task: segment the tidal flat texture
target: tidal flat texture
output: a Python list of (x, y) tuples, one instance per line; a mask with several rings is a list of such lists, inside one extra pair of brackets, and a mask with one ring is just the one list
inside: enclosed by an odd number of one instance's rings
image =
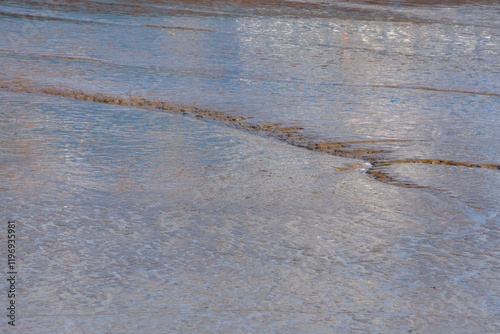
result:
[(297, 332), (301, 333), (368, 332), (495, 332), (498, 328), (498, 265), (495, 220), (479, 220), (457, 202), (425, 191), (384, 184), (365, 174), (359, 161), (312, 152), (218, 125), (152, 111), (5, 91), (1, 96), (2, 171), (3, 188), (2, 211), (18, 221), (19, 285), (17, 332), (25, 333)]
[[(496, 333), (500, 332), (500, 4), (494, 0), (220, 1), (149, 1), (7, 0), (0, 2), (0, 205), (3, 224), (16, 220), (16, 327), (8, 325), (7, 313), (0, 318), (0, 333)], [(12, 299), (8, 294), (8, 230), (0, 231), (1, 278), (0, 308), (6, 309)]]

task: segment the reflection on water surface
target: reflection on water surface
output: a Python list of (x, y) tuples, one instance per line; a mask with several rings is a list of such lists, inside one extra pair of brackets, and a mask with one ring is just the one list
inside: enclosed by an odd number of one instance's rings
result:
[[(498, 212), (500, 148), (499, 5), (494, 1), (367, 1), (251, 1), (60, 1), (48, 3), (29, 1), (4, 1), (0, 6), (0, 87), (2, 211), (19, 222), (20, 249), (23, 253), (19, 300), (23, 314), (19, 325), (28, 332), (135, 332), (347, 332), (355, 330), (381, 332), (498, 332)], [(393, 184), (421, 187), (404, 189)]]

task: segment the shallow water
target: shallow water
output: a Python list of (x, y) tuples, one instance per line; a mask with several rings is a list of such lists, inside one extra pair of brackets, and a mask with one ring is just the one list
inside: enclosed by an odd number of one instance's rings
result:
[[(500, 6), (494, 1), (413, 1), (303, 2), (105, 1), (54, 1), (43, 5), (34, 1), (3, 1), (0, 5), (0, 63), (2, 212), (20, 222), (20, 247), (22, 251), (20, 332), (149, 332), (403, 332), (499, 332), (498, 243), (500, 180), (500, 64)], [(69, 97), (103, 102), (78, 101)]]
[[(179, 104), (193, 104), (251, 119), (251, 123), (301, 127), (301, 133), (314, 142), (379, 142), (350, 145), (350, 151), (369, 150), (377, 153), (354, 154), (370, 162), (416, 159), (451, 161), (500, 168), (498, 130), (500, 123), (500, 68), (498, 64), (500, 45), (500, 8), (496, 2), (466, 1), (453, 5), (446, 3), (385, 2), (277, 3), (266, 1), (249, 4), (245, 2), (184, 2), (172, 1), (150, 2), (89, 2), (59, 1), (43, 5), (31, 1), (1, 3), (0, 9), (2, 37), (0, 41), (1, 72), (0, 82), (5, 89), (49, 88), (76, 90), (87, 94), (104, 93), (114, 96), (135, 96)], [(468, 190), (495, 200), (499, 194), (496, 187), (476, 186), (473, 177)], [(427, 173), (426, 186), (439, 182), (439, 170)], [(464, 177), (469, 174), (464, 168), (452, 171)]]
[(441, 331), (492, 332), (498, 329), (498, 243), (496, 218), (481, 219), (452, 198), (444, 198), (420, 189), (409, 189), (378, 182), (361, 171), (361, 161), (310, 152), (226, 127), (159, 112), (52, 97), (2, 92), (2, 212), (18, 222), (19, 277), (18, 322), (20, 333), (191, 332), (284, 332), (318, 333), (363, 331), (384, 332), (436, 332)]

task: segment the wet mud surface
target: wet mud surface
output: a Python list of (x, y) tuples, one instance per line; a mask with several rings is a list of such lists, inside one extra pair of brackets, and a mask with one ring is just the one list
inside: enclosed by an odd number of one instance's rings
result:
[(303, 128), (299, 126), (287, 126), (281, 123), (265, 124), (255, 124), (248, 120), (253, 118), (249, 116), (233, 115), (219, 111), (186, 106), (172, 105), (162, 101), (153, 101), (137, 97), (117, 97), (100, 94), (90, 94), (82, 92), (49, 88), (45, 89), (34, 89), (25, 84), (18, 86), (0, 86), (0, 88), (12, 91), (53, 95), (87, 101), (136, 107), (141, 107), (197, 117), (206, 120), (215, 121), (229, 126), (274, 138), (291, 145), (336, 156), (360, 159), (367, 161), (371, 166), (365, 171), (377, 180), (395, 185), (407, 187), (423, 187), (417, 184), (406, 183), (384, 172), (379, 168), (401, 163), (424, 164), (456, 166), (471, 168), (485, 168), (495, 170), (500, 170), (500, 164), (477, 164), (450, 160), (432, 159), (419, 159), (389, 160), (383, 156), (391, 152), (364, 148), (363, 144), (386, 142), (402, 142), (406, 140), (389, 140), (342, 142), (315, 142), (318, 140), (302, 133)]
[(418, 189), (410, 189), (377, 182), (356, 170), (365, 167), (362, 161), (304, 150), (217, 124), (127, 105), (105, 104), (46, 95), (0, 91), (0, 142), (2, 153), (0, 176), (4, 188), (0, 208), (18, 221), (19, 249), (24, 250), (20, 264), (19, 331), (40, 333), (175, 332), (267, 332), (322, 333), (359, 331), (435, 333), (439, 331), (486, 332), (498, 330), (498, 293), (491, 283), (498, 278), (496, 251), (498, 245), (494, 215), (481, 220), (455, 201)]
[(17, 219), (22, 260), (20, 267), (20, 333), (163, 333), (167, 332), (294, 333), (494, 333), (500, 331), (499, 299), (500, 153), (500, 7), (497, 1), (482, 0), (324, 1), (90, 1), (60, 0), (48, 2), (7, 0), (0, 2), (0, 208), (5, 220)]

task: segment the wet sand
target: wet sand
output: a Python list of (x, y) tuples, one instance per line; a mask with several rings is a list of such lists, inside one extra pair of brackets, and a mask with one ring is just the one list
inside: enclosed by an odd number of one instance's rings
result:
[(399, 186), (423, 188), (424, 186), (410, 183), (400, 180), (383, 170), (394, 164), (425, 164), (455, 166), (471, 168), (484, 168), (496, 170), (500, 170), (500, 164), (483, 164), (437, 159), (417, 159), (389, 160), (385, 157), (391, 152), (387, 151), (363, 148), (362, 144), (368, 144), (384, 142), (403, 142), (407, 140), (388, 140), (345, 142), (318, 142), (317, 138), (309, 137), (300, 131), (304, 129), (299, 126), (288, 126), (282, 123), (262, 124), (257, 124), (250, 121), (253, 117), (236, 115), (225, 112), (195, 107), (169, 104), (168, 102), (149, 100), (139, 97), (119, 97), (100, 94), (95, 94), (78, 91), (49, 88), (44, 89), (34, 88), (25, 84), (17, 85), (0, 85), (0, 88), (7, 89), (15, 92), (40, 93), (50, 95), (73, 98), (79, 100), (110, 104), (123, 105), (165, 111), (177, 114), (190, 115), (202, 119), (216, 121), (221, 124), (225, 124), (229, 126), (274, 138), (291, 145), (336, 156), (362, 159), (370, 165), (366, 172), (377, 180)]
[(19, 274), (19, 333), (191, 332), (268, 332), (323, 333), (360, 331), (383, 332), (493, 332), (499, 328), (496, 305), (499, 297), (490, 283), (497, 278), (493, 220), (478, 223), (466, 208), (419, 189), (408, 189), (377, 182), (362, 172), (363, 161), (319, 154), (227, 127), (151, 110), (32, 94), (2, 92), (2, 144), (4, 192), (1, 209), (18, 222)]
[[(4, 221), (17, 220), (18, 282), (16, 333), (488, 333), (500, 332), (499, 247), (500, 202), (499, 81), (500, 9), (496, 0), (313, 1), (88, 1), (60, 0), (49, 3), (22, 1), (0, 3), (0, 115), (0, 207)], [(6, 231), (0, 234), (0, 252), (5, 260)], [(0, 292), (0, 308), (8, 304), (7, 294)], [(0, 333), (12, 330), (0, 321)]]

